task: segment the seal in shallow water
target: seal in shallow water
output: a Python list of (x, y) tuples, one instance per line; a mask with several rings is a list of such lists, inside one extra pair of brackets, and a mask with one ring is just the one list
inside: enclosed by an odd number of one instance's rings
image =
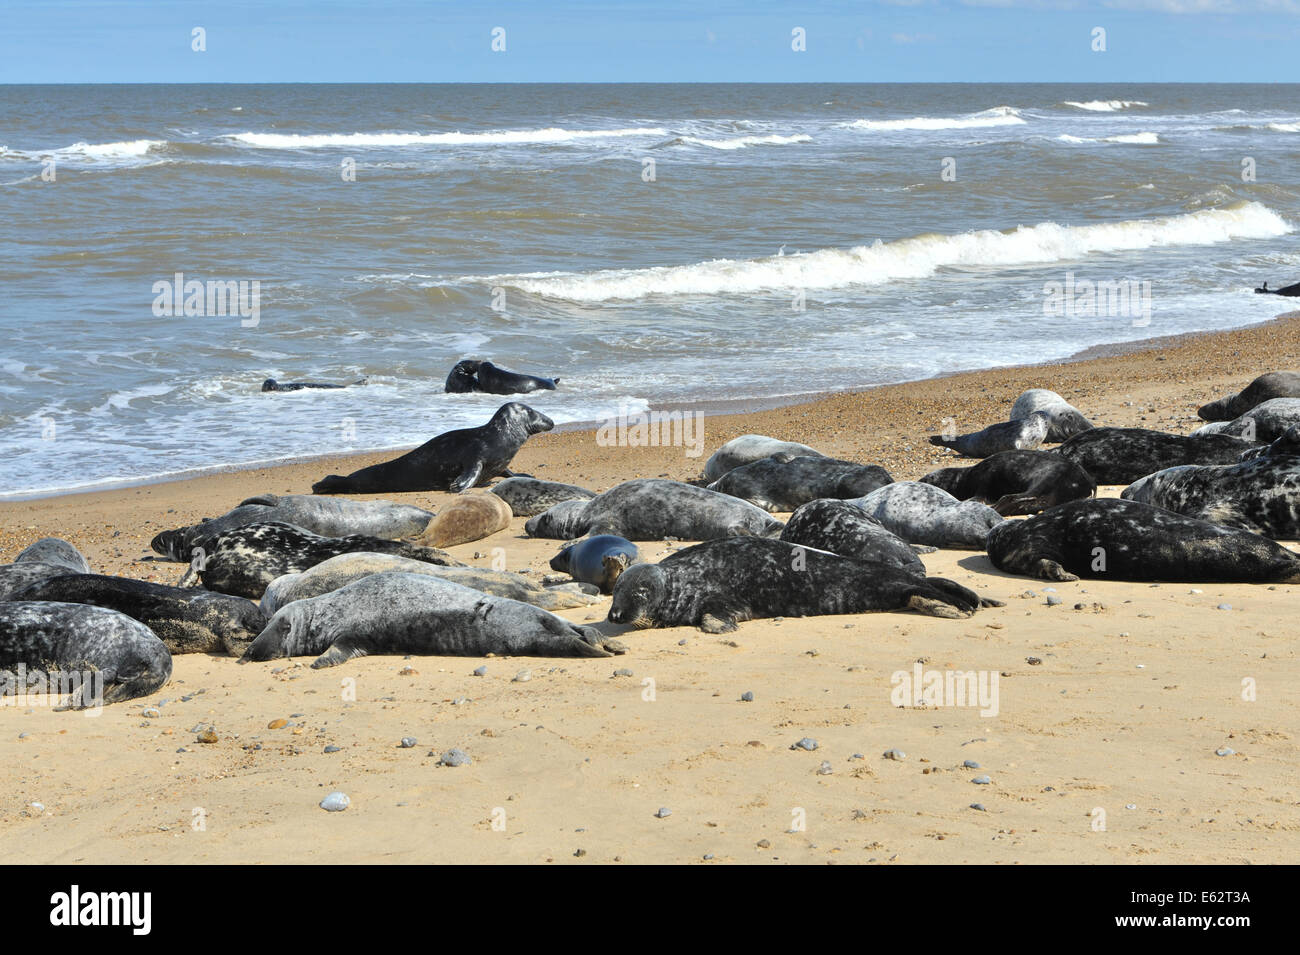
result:
[(604, 594), (610, 594), (617, 580), (625, 570), (639, 560), (638, 548), (626, 539), (613, 535), (598, 535), (575, 542), (563, 549), (548, 563), (552, 570), (568, 574), (577, 581), (594, 585)]
[(811, 501), (822, 498), (843, 499), (863, 496), (893, 481), (892, 475), (882, 467), (834, 459), (818, 455), (794, 455), (784, 452), (731, 469), (707, 488), (739, 498), (770, 512), (790, 512)]
[(1156, 471), (1183, 464), (1234, 464), (1243, 452), (1252, 447), (1252, 443), (1227, 435), (1178, 435), (1148, 429), (1103, 427), (1093, 429), (1071, 438), (1049, 453), (1056, 454), (1080, 466), (1101, 485), (1126, 485)]
[(968, 457), (985, 458), (1001, 451), (1012, 450), (1033, 450), (1038, 448), (1046, 439), (1051, 428), (1052, 416), (1044, 411), (1038, 411), (1025, 418), (991, 425), (980, 431), (951, 437), (942, 434), (931, 436), (929, 440), (931, 444), (948, 448)]
[(348, 384), (337, 384), (314, 382), (279, 382), (273, 378), (268, 378), (262, 383), (261, 392), (293, 392), (303, 390), (333, 390), (366, 385), (368, 379), (362, 378)]
[(982, 549), (989, 529), (1002, 521), (1002, 516), (988, 506), (972, 501), (960, 501), (947, 492), (933, 485), (917, 482), (896, 482), (850, 502), (878, 521), (888, 530), (909, 543), (951, 548)]
[(560, 378), (548, 378), (511, 372), (497, 367), (488, 361), (477, 361), (465, 359), (460, 361), (454, 366), (445, 383), (445, 393), (462, 393), (477, 392), (501, 395), (530, 393), (543, 390), (556, 390)]
[(991, 456), (971, 467), (938, 469), (920, 478), (920, 482), (941, 488), (959, 500), (975, 500), (989, 504), (1002, 516), (1034, 513), (1067, 501), (1092, 496), (1096, 490), (1096, 483), (1088, 472), (1073, 462), (1053, 453), (1038, 451), (1004, 451)]

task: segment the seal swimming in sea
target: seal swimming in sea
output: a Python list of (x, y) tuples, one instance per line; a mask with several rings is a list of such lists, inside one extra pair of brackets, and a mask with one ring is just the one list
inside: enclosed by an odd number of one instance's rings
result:
[(251, 524), (275, 522), (291, 524), (325, 537), (344, 537), (357, 534), (387, 539), (410, 537), (420, 534), (434, 516), (433, 512), (418, 507), (386, 501), (356, 501), (307, 495), (260, 494), (246, 499), (226, 514), (189, 526), (161, 532), (152, 539), (151, 546), (156, 553), (187, 563), (195, 540)]
[(960, 549), (981, 549), (988, 531), (1004, 518), (990, 507), (973, 501), (959, 501), (945, 490), (930, 484), (915, 482), (896, 482), (850, 502), (878, 521), (888, 530), (908, 543)]
[(1237, 418), (1266, 401), (1280, 397), (1295, 398), (1300, 397), (1300, 373), (1292, 371), (1280, 371), (1262, 375), (1256, 378), (1240, 392), (1205, 404), (1198, 409), (1198, 415), (1201, 419), (1212, 422), (1227, 421)]
[(294, 602), (280, 609), (245, 653), (244, 660), (266, 660), (281, 656), (320, 654), (312, 668), (333, 666), (362, 655), (385, 654), (608, 657), (627, 648), (591, 627), (580, 627), (532, 605), (489, 595), (440, 578), (400, 573), (382, 573), (366, 577), (328, 594)]
[(148, 695), (166, 683), (172, 673), (172, 658), (163, 642), (145, 625), (121, 613), (97, 606), (41, 601), (10, 601), (0, 603), (0, 685), (7, 696), (31, 686), (19, 677), (20, 669), (28, 675), (47, 676), (47, 685), (68, 696), (68, 708), (89, 708), (99, 703), (110, 704)]
[(623, 573), (616, 584), (608, 620), (637, 627), (697, 626), (709, 633), (733, 632), (740, 621), (768, 617), (797, 617), (910, 609), (939, 617), (969, 618), (982, 603), (979, 595), (944, 578), (920, 578), (905, 571), (766, 538), (737, 538), (704, 542), (672, 554), (658, 564), (637, 564)]
[(704, 540), (743, 535), (776, 536), (784, 525), (761, 509), (731, 496), (685, 483), (662, 479), (636, 479), (619, 484), (590, 501), (579, 510), (566, 511), (566, 520), (554, 520), (557, 507), (527, 521), (526, 530), (529, 535), (567, 540), (586, 535), (610, 534), (632, 540), (648, 541), (669, 538), (681, 540)]
[[(1290, 428), (1300, 425), (1300, 398), (1285, 397), (1266, 400), (1230, 421), (1213, 422), (1195, 430), (1193, 436), (1221, 435), (1234, 436), (1250, 442), (1270, 443), (1286, 433)], [(1185, 462), (1190, 463), (1209, 463), (1205, 462)]]
[(1091, 421), (1056, 392), (1045, 389), (1031, 389), (1022, 393), (1014, 403), (1009, 417), (1010, 421), (1025, 419), (1040, 410), (1051, 415), (1051, 424), (1045, 442), (1058, 443), (1094, 427)]
[(73, 544), (59, 538), (45, 537), (24, 548), (14, 559), (14, 563), (35, 562), (64, 567), (74, 573), (90, 573), (89, 563)]
[(114, 610), (146, 625), (166, 646), (171, 653), (222, 653), (238, 656), (266, 625), (266, 615), (248, 599), (197, 589), (178, 588), (134, 579), (93, 574), (66, 574), (36, 583), (13, 595), (13, 600), (44, 601), (90, 605)]
[[(924, 578), (926, 570), (916, 548), (889, 531), (878, 521), (866, 515), (861, 508), (846, 500), (819, 499), (803, 505), (794, 512), (780, 536), (782, 541), (861, 560), (881, 563)], [(934, 552), (934, 547), (921, 547), (924, 552)]]
[(241, 527), (195, 542), (193, 564), (178, 586), (193, 586), (200, 581), (207, 589), (258, 600), (275, 578), (291, 573), (298, 573), (339, 554), (361, 552), (386, 553), (440, 565), (463, 566), (443, 551), (410, 543), (389, 541), (358, 535), (339, 538), (324, 537), (285, 523), (272, 522)]
[(1068, 501), (1095, 495), (1096, 483), (1088, 472), (1073, 462), (1053, 453), (1040, 451), (1004, 451), (991, 456), (971, 467), (938, 469), (923, 476), (918, 481), (941, 488), (959, 500), (977, 500), (990, 505), (1003, 516), (1033, 513)]
[(1234, 465), (1202, 466), (1191, 465), (1166, 469), (1144, 477), (1121, 492), (1123, 499), (1150, 504), (1180, 514), (1216, 524), (1243, 529), (1272, 539), (1292, 540), (1300, 538), (1300, 428), (1293, 428), (1264, 449), (1263, 453)]
[(951, 437), (936, 434), (928, 439), (931, 444), (948, 448), (968, 457), (985, 458), (1001, 451), (1012, 450), (1035, 450), (1046, 440), (1052, 424), (1052, 415), (1043, 410), (1032, 414), (1025, 418), (991, 425), (980, 431)]
[(362, 378), (347, 384), (336, 384), (313, 382), (279, 382), (273, 378), (268, 378), (262, 383), (261, 392), (290, 392), (310, 389), (323, 390), (333, 390), (366, 385), (368, 378)]
[(502, 498), (510, 507), (514, 517), (533, 517), (564, 501), (577, 500), (590, 500), (597, 496), (597, 492), (574, 485), (540, 480), (526, 477), (510, 477), (489, 488), (490, 492)]
[(347, 476), (330, 475), (313, 485), (312, 490), (316, 494), (397, 492), (402, 491), (450, 491), (459, 493), (476, 486), (484, 486), (497, 475), (514, 476), (507, 468), (530, 435), (551, 430), (555, 426), (550, 418), (523, 404), (511, 402), (501, 406), (487, 424), (476, 428), (454, 430), (435, 437), (418, 448), (393, 460), (361, 469)]
[(552, 570), (568, 574), (577, 581), (594, 585), (604, 594), (610, 594), (618, 578), (640, 558), (636, 545), (621, 537), (604, 534), (580, 540), (563, 548), (549, 563)]
[(762, 435), (746, 434), (725, 443), (707, 461), (704, 470), (704, 477), (711, 482), (716, 481), (729, 471), (737, 467), (781, 453), (808, 456), (820, 456), (820, 452), (803, 444), (785, 441)]
[(268, 585), (261, 599), (261, 609), (268, 618), (287, 604), (334, 591), (364, 577), (379, 573), (412, 573), (438, 577), (493, 595), (523, 602), (551, 611), (589, 606), (600, 598), (557, 587), (542, 587), (520, 574), (475, 567), (448, 567), (388, 554), (357, 552), (332, 557), (304, 571), (278, 577)]
[(1273, 294), (1281, 296), (1292, 297), (1300, 296), (1300, 283), (1297, 283), (1277, 289), (1268, 289), (1268, 282), (1264, 282), (1261, 287), (1256, 288), (1255, 292), (1259, 294)]
[(1022, 521), (1008, 521), (991, 530), (987, 543), (988, 555), (995, 567), (1006, 572), (1049, 580), (1072, 581), (1081, 577), (1139, 581), (1202, 582), (1300, 582), (1300, 558), (1263, 536), (1175, 514), (1157, 506), (1126, 500), (1099, 498), (1066, 503)]
[(1234, 464), (1243, 452), (1252, 447), (1252, 443), (1227, 435), (1179, 435), (1147, 429), (1102, 427), (1085, 432), (1070, 439), (1049, 453), (1056, 454), (1080, 466), (1101, 485), (1127, 485), (1144, 476), (1169, 467), (1186, 464)]
[(843, 499), (861, 497), (893, 481), (892, 475), (882, 467), (840, 460), (822, 456), (794, 455), (784, 452), (731, 469), (716, 481), (708, 485), (708, 489), (740, 498), (770, 512), (790, 512), (815, 499)]
[(512, 514), (510, 507), (504, 500), (490, 493), (464, 494), (441, 511), (415, 540), (416, 543), (436, 547), (446, 547), (480, 540), (509, 527)]
[(458, 361), (450, 373), (445, 384), (445, 393), (460, 393), (479, 392), (499, 395), (514, 394), (525, 394), (543, 390), (556, 390), (560, 378), (547, 378), (511, 372), (497, 367), (488, 361), (467, 360)]

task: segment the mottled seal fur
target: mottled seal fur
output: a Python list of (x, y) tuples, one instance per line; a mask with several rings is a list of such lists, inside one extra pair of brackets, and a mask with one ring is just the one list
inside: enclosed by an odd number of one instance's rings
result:
[(590, 500), (597, 496), (596, 492), (575, 485), (545, 481), (527, 477), (510, 477), (491, 487), (489, 492), (502, 498), (510, 507), (514, 517), (533, 517), (562, 502), (573, 500)]
[(69, 542), (58, 538), (46, 537), (35, 542), (24, 549), (14, 558), (14, 563), (33, 562), (64, 567), (74, 573), (90, 573), (90, 566), (85, 557)]
[(985, 458), (1001, 451), (1012, 450), (1035, 450), (1046, 440), (1053, 419), (1049, 413), (1040, 411), (1032, 414), (1025, 418), (991, 425), (980, 431), (951, 437), (940, 435), (931, 436), (929, 440), (931, 444), (952, 449), (965, 456), (975, 458)]
[(457, 363), (450, 372), (445, 384), (445, 393), (479, 392), (500, 395), (530, 393), (543, 390), (556, 390), (560, 378), (548, 378), (512, 372), (499, 368), (488, 361), (478, 361), (465, 359)]
[(505, 529), (509, 526), (512, 515), (509, 505), (502, 499), (489, 493), (463, 495), (441, 510), (415, 542), (426, 546), (447, 547), (480, 540)]
[(1271, 442), (1286, 433), (1291, 427), (1300, 426), (1300, 398), (1274, 398), (1263, 402), (1230, 421), (1209, 423), (1192, 432), (1194, 436), (1220, 435), (1236, 436), (1251, 442)]
[(1266, 401), (1276, 398), (1300, 398), (1300, 373), (1292, 371), (1281, 371), (1261, 375), (1255, 379), (1240, 392), (1205, 404), (1197, 412), (1201, 419), (1212, 422), (1233, 420)]
[(550, 418), (521, 403), (511, 402), (501, 406), (487, 424), (474, 428), (453, 430), (437, 436), (418, 448), (393, 460), (361, 469), (346, 476), (330, 475), (313, 485), (312, 491), (317, 494), (398, 492), (403, 491), (450, 491), (459, 493), (476, 486), (485, 486), (496, 476), (513, 476), (508, 466), (530, 435), (551, 430), (555, 426)]
[(1073, 462), (1053, 453), (1038, 451), (1004, 451), (991, 456), (971, 467), (939, 469), (923, 476), (920, 481), (943, 489), (959, 500), (975, 500), (989, 504), (1002, 516), (1033, 513), (1066, 501), (1089, 497), (1096, 493), (1096, 483), (1088, 472)]
[(33, 585), (52, 578), (75, 572), (63, 563), (47, 563), (31, 560), (25, 560), (6, 565), (0, 565), (0, 601), (11, 599), (13, 595)]
[(1081, 577), (1139, 581), (1203, 582), (1300, 582), (1300, 559), (1269, 539), (1246, 531), (1224, 527), (1174, 513), (1152, 505), (1132, 501), (1100, 498), (1066, 503), (1023, 521), (1008, 521), (991, 530), (987, 540), (988, 555), (995, 567), (1006, 572), (1051, 580), (1070, 581)]
[(915, 576), (925, 577), (926, 570), (914, 547), (895, 535), (853, 503), (842, 500), (821, 499), (810, 502), (795, 510), (779, 538), (785, 542), (830, 552), (838, 555), (892, 566)]
[(361, 552), (387, 553), (435, 564), (460, 566), (460, 562), (439, 550), (409, 543), (389, 541), (357, 535), (340, 538), (323, 537), (287, 524), (272, 522), (241, 527), (210, 538), (203, 538), (196, 542), (192, 566), (179, 585), (191, 586), (200, 581), (205, 588), (257, 600), (273, 580), (288, 573), (298, 573), (339, 554)]
[(1095, 426), (1080, 411), (1055, 392), (1045, 389), (1031, 389), (1022, 393), (1013, 404), (1009, 419), (1013, 421), (1027, 418), (1037, 412), (1047, 412), (1051, 417), (1051, 423), (1045, 441), (1052, 443), (1061, 442)]
[(261, 599), (261, 609), (267, 618), (289, 603), (331, 592), (369, 575), (389, 572), (412, 573), (438, 577), (493, 595), (532, 604), (546, 610), (561, 610), (590, 605), (600, 599), (566, 589), (542, 587), (520, 574), (474, 567), (449, 567), (387, 554), (360, 552), (332, 557), (300, 573), (287, 574), (277, 578), (268, 585)]
[(603, 534), (578, 541), (564, 548), (550, 561), (549, 566), (555, 571), (568, 574), (577, 581), (594, 585), (604, 594), (610, 594), (617, 580), (626, 569), (638, 561), (639, 553), (636, 545), (623, 538), (613, 535)]
[(802, 444), (784, 441), (763, 435), (746, 434), (727, 442), (714, 453), (705, 464), (704, 475), (709, 482), (715, 481), (734, 468), (781, 453), (788, 453), (794, 455), (819, 456), (821, 452)]
[(716, 481), (708, 485), (709, 489), (740, 498), (768, 511), (789, 512), (818, 498), (843, 499), (863, 496), (893, 481), (892, 476), (882, 467), (834, 459), (818, 455), (794, 455), (782, 452), (732, 469)]
[(743, 535), (776, 536), (783, 525), (761, 509), (731, 496), (680, 482), (662, 479), (635, 479), (618, 485), (586, 503), (580, 512), (566, 512), (564, 521), (554, 519), (556, 507), (530, 520), (525, 526), (529, 535), (567, 540), (584, 535), (612, 534), (631, 540), (704, 540)]
[[(10, 693), (24, 689), (15, 669), (20, 667), (30, 675), (48, 675), (50, 682), (65, 685), (70, 708), (82, 708), (125, 701), (152, 693), (166, 683), (172, 673), (172, 658), (165, 645), (146, 625), (113, 610), (89, 605), (41, 601), (12, 601), (0, 603), (0, 683)], [(93, 671), (86, 682), (78, 684), (77, 675)]]
[(1083, 433), (1068, 440), (1051, 452), (1078, 464), (1101, 485), (1126, 485), (1144, 476), (1169, 467), (1186, 464), (1226, 464), (1236, 462), (1242, 452), (1251, 447), (1251, 443), (1228, 435), (1178, 435), (1148, 429), (1101, 427)]
[(489, 595), (440, 578), (400, 573), (382, 573), (366, 577), (328, 594), (294, 602), (279, 610), (244, 655), (244, 660), (265, 660), (281, 656), (321, 654), (311, 665), (315, 668), (333, 666), (362, 655), (387, 654), (609, 657), (626, 649), (593, 628), (577, 626), (533, 605)]
[(433, 512), (415, 506), (384, 501), (356, 501), (307, 495), (277, 495), (267, 493), (248, 498), (226, 514), (189, 526), (161, 532), (152, 539), (151, 546), (155, 552), (181, 562), (188, 562), (194, 540), (252, 524), (275, 522), (290, 524), (326, 537), (342, 537), (357, 534), (387, 539), (410, 537), (420, 534), (434, 517)]
[(698, 626), (711, 633), (735, 631), (738, 621), (775, 616), (794, 617), (911, 609), (936, 616), (955, 618), (970, 617), (981, 604), (979, 595), (946, 578), (923, 578), (883, 564), (869, 563), (767, 538), (738, 538), (705, 542), (674, 553), (657, 564), (639, 564), (625, 571), (616, 585), (608, 618), (612, 623), (646, 627)]
[(558, 503), (528, 520), (525, 525), (525, 532), (529, 537), (564, 540), (571, 540), (582, 536), (586, 525), (584, 517), (589, 500), (570, 500)]
[(39, 582), (13, 595), (13, 599), (85, 604), (114, 610), (146, 625), (174, 654), (203, 652), (239, 655), (265, 626), (266, 616), (257, 605), (244, 598), (190, 588), (179, 588), (127, 578), (93, 574), (68, 574)]
[(1003, 520), (1002, 516), (988, 506), (973, 501), (961, 502), (947, 492), (930, 484), (915, 482), (896, 482), (850, 502), (878, 521), (888, 530), (908, 543), (960, 549), (982, 549), (988, 530)]

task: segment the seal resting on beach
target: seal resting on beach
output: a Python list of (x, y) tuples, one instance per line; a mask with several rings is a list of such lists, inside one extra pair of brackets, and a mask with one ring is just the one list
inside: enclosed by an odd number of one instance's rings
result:
[(1202, 582), (1300, 582), (1300, 558), (1265, 537), (1245, 531), (1221, 526), (1134, 501), (1099, 498), (1065, 503), (1024, 521), (1008, 521), (991, 530), (987, 542), (988, 556), (995, 567), (1006, 572), (1049, 580), (1072, 581), (1081, 577), (1139, 581)]
[(1234, 464), (1243, 452), (1252, 447), (1252, 443), (1227, 435), (1179, 435), (1147, 429), (1103, 427), (1085, 432), (1070, 439), (1049, 453), (1061, 456), (1081, 467), (1101, 485), (1127, 485), (1144, 476), (1169, 467), (1187, 464)]
[(797, 617), (910, 609), (938, 617), (962, 618), (971, 616), (981, 605), (980, 596), (955, 582), (941, 578), (923, 578), (883, 564), (860, 561), (776, 540), (761, 538), (740, 538), (705, 542), (674, 553), (657, 564), (637, 564), (623, 573), (615, 587), (608, 621), (640, 628), (696, 625), (710, 634), (734, 631), (739, 621), (771, 617)]
[(1002, 516), (988, 506), (972, 501), (961, 502), (941, 488), (920, 482), (898, 482), (879, 489), (864, 497), (849, 501), (907, 543), (962, 549), (982, 549), (988, 531), (1003, 520)]
[(474, 428), (454, 430), (435, 437), (418, 448), (393, 460), (361, 469), (347, 476), (330, 475), (313, 485), (312, 492), (318, 494), (399, 492), (404, 491), (449, 491), (460, 493), (472, 487), (486, 485), (495, 476), (514, 476), (507, 468), (530, 435), (551, 430), (555, 426), (550, 418), (521, 403), (511, 402), (501, 406), (487, 424)]
[(448, 566), (464, 566), (442, 551), (410, 543), (389, 541), (358, 535), (340, 538), (324, 537), (288, 524), (272, 522), (246, 526), (196, 541), (192, 566), (178, 586), (201, 586), (224, 593), (258, 600), (272, 581), (285, 574), (301, 572), (332, 557), (345, 553), (366, 552), (385, 553)]
[(743, 535), (776, 536), (784, 525), (758, 507), (730, 496), (685, 483), (663, 479), (636, 479), (619, 484), (588, 502), (566, 502), (529, 520), (525, 531), (531, 536), (568, 540), (587, 535), (611, 534), (635, 541), (661, 540), (667, 538), (682, 540), (704, 540)]
[[(1269, 443), (1284, 435), (1291, 427), (1300, 426), (1300, 398), (1286, 397), (1266, 400), (1230, 421), (1209, 423), (1192, 432), (1194, 436), (1224, 435), (1238, 437), (1248, 442)], [(1207, 462), (1186, 462), (1191, 463), (1211, 463)]]
[(180, 588), (128, 578), (93, 574), (65, 574), (36, 583), (13, 595), (13, 600), (46, 601), (91, 605), (114, 610), (144, 624), (161, 640), (172, 654), (195, 653), (222, 653), (238, 656), (265, 626), (266, 616), (257, 605), (244, 598), (192, 588)]
[(1146, 503), (1215, 524), (1239, 528), (1274, 539), (1294, 540), (1300, 537), (1300, 428), (1293, 428), (1264, 449), (1262, 453), (1234, 465), (1174, 467), (1146, 476), (1125, 489), (1121, 495), (1123, 499)]
[(616, 581), (627, 568), (638, 561), (639, 553), (636, 545), (623, 538), (613, 535), (604, 534), (580, 540), (562, 549), (549, 563), (552, 570), (570, 575), (574, 580), (596, 586), (602, 594), (610, 594)]
[(1001, 451), (1012, 450), (1035, 450), (1046, 440), (1052, 424), (1052, 415), (1041, 410), (1021, 419), (995, 424), (976, 432), (950, 437), (941, 434), (929, 437), (930, 444), (948, 448), (968, 457), (985, 458)]
[(505, 501), (490, 493), (464, 494), (441, 511), (415, 541), (426, 546), (445, 547), (480, 540), (508, 528), (512, 517), (511, 509)]
[(21, 551), (14, 559), (14, 563), (36, 562), (44, 564), (64, 567), (74, 573), (90, 573), (89, 563), (73, 544), (59, 538), (47, 537), (38, 540)]
[(1058, 455), (1040, 451), (1004, 451), (991, 456), (971, 467), (938, 469), (923, 476), (918, 481), (941, 488), (959, 500), (977, 500), (991, 505), (995, 511), (1004, 516), (1034, 513), (1067, 501), (1093, 496), (1097, 483), (1082, 467)]
[(358, 552), (332, 557), (301, 572), (278, 577), (268, 585), (261, 599), (261, 609), (267, 618), (289, 603), (331, 592), (372, 574), (396, 572), (420, 574), (437, 577), (493, 595), (523, 602), (551, 611), (588, 606), (600, 599), (566, 588), (541, 586), (522, 575), (511, 572), (464, 566), (449, 567), (389, 554)]
[(533, 605), (489, 595), (437, 577), (400, 573), (382, 573), (366, 577), (328, 594), (294, 602), (279, 610), (243, 656), (244, 661), (319, 654), (312, 668), (333, 666), (359, 656), (384, 654), (608, 657), (627, 648), (593, 628), (577, 626)]
[(927, 571), (917, 552), (933, 552), (936, 548), (923, 546), (919, 548), (909, 544), (888, 530), (878, 521), (866, 515), (861, 508), (847, 500), (820, 499), (808, 503), (795, 510), (779, 538), (788, 543), (830, 552), (841, 556), (888, 565), (923, 578)]
[(461, 360), (454, 366), (445, 383), (445, 393), (460, 393), (479, 392), (499, 395), (531, 393), (542, 390), (556, 390), (560, 378), (547, 378), (511, 372), (497, 367), (488, 361)]
[(540, 480), (527, 477), (510, 477), (491, 487), (489, 492), (502, 498), (510, 507), (514, 517), (533, 517), (562, 502), (573, 500), (590, 500), (597, 496), (597, 492), (574, 485)]
[(1266, 401), (1276, 398), (1300, 398), (1300, 373), (1292, 371), (1281, 371), (1264, 374), (1256, 378), (1240, 392), (1205, 404), (1198, 409), (1198, 415), (1201, 419), (1212, 422), (1233, 420)]
[(727, 442), (714, 453), (705, 464), (704, 477), (711, 482), (716, 481), (732, 469), (781, 453), (787, 453), (793, 455), (820, 456), (820, 452), (803, 444), (785, 441), (762, 435), (746, 434)]
[(366, 385), (368, 378), (362, 378), (347, 384), (337, 384), (314, 382), (286, 382), (282, 383), (273, 378), (268, 378), (262, 383), (261, 392), (290, 392), (308, 389), (333, 390)]
[(811, 501), (822, 498), (843, 499), (863, 496), (893, 481), (892, 476), (882, 467), (834, 459), (818, 455), (796, 455), (782, 452), (766, 458), (733, 468), (716, 481), (708, 485), (708, 489), (740, 498), (770, 512), (790, 512)]
[(28, 676), (47, 677), (50, 684), (69, 696), (67, 707), (75, 709), (125, 701), (150, 694), (166, 683), (172, 672), (172, 657), (163, 643), (146, 625), (114, 610), (90, 605), (41, 601), (11, 601), (0, 603), (0, 686), (6, 696), (22, 691), (30, 685), (19, 679), (15, 668), (21, 667)]
[(1040, 411), (1048, 413), (1051, 417), (1051, 423), (1045, 441), (1052, 443), (1061, 442), (1095, 426), (1080, 411), (1055, 392), (1045, 389), (1031, 389), (1022, 393), (1015, 401), (1009, 417), (1010, 421), (1023, 420)]

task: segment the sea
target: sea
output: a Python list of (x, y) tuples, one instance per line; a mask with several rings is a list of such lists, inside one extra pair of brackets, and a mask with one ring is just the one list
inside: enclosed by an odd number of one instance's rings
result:
[[(964, 370), (1063, 359), (1091, 346), (1259, 323), (1280, 313), (1289, 300), (1252, 293), (1256, 284), (1300, 281), (1300, 87), (1292, 85), (697, 85), (221, 85), (0, 85), (0, 498), (22, 498), (164, 480), (216, 469), (335, 453), (414, 446), (445, 430), (484, 423), (505, 398), (443, 393), (446, 374), (461, 357), (560, 379), (560, 388), (524, 399), (563, 426), (661, 406), (748, 407)], [(262, 393), (267, 379), (368, 384), (347, 389)]]

